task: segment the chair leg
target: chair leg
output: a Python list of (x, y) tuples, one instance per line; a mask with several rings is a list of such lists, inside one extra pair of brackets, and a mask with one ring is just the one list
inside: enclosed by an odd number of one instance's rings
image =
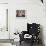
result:
[(32, 38), (31, 43), (31, 45), (29, 46), (33, 46), (34, 42)]
[(20, 44), (21, 46), (21, 42), (20, 40)]
[(33, 42), (34, 43), (33, 41), (30, 46), (33, 46)]

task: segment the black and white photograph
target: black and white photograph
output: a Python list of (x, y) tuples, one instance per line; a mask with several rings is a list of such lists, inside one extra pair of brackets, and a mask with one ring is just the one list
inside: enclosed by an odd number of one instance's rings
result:
[(46, 0), (0, 0), (0, 46), (46, 46)]

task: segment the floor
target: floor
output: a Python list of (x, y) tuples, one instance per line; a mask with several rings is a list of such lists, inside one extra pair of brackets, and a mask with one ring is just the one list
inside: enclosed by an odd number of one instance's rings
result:
[[(32, 46), (30, 45), (31, 43), (27, 41), (28, 42), (23, 41), (22, 40), (21, 45), (20, 44), (19, 42), (14, 42), (16, 43), (12, 45), (11, 43), (3, 43), (5, 42), (1, 43), (0, 42), (0, 46), (17, 46), (15, 45), (19, 46)], [(32, 45), (35, 46), (42, 46), (42, 44), (37, 45), (39, 44), (37, 44)]]
[[(0, 43), (0, 46), (15, 46), (17, 45), (13, 45), (10, 43)], [(23, 41), (21, 45), (20, 44), (16, 46), (31, 46), (30, 44), (24, 42)], [(32, 45), (35, 46), (43, 46), (41, 44), (39, 45), (35, 44), (37, 45)]]
[[(27, 46), (31, 46), (31, 43), (22, 41), (21, 44), (21, 45), (19, 44), (21, 43), (17, 42), (14, 44), (17, 46)], [(32, 46), (44, 46), (41, 44), (35, 44)]]
[[(22, 44), (18, 46), (31, 46), (31, 43), (27, 42), (22, 41), (24, 42), (20, 43)], [(35, 44), (32, 46), (44, 46), (41, 44)]]
[(11, 43), (0, 43), (0, 46), (12, 46)]

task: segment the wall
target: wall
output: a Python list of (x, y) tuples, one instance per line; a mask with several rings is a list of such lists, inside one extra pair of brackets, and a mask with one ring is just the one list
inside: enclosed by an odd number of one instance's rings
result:
[(8, 3), (8, 0), (0, 0), (0, 3)]

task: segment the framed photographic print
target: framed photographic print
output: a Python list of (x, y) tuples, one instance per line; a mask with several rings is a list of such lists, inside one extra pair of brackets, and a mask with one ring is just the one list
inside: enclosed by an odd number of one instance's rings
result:
[(25, 10), (16, 10), (16, 17), (25, 17)]

